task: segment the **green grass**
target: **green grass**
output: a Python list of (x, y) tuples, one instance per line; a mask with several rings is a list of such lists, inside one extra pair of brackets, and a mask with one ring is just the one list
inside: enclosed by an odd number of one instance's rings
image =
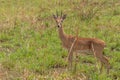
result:
[[(74, 80), (78, 80), (82, 79), (83, 80), (119, 80), (120, 78), (120, 5), (119, 0), (99, 0), (101, 1), (95, 0), (85, 0), (85, 3), (81, 0), (66, 0), (62, 1), (54, 0), (48, 1), (50, 0), (1, 0), (0, 3), (1, 7), (0, 8), (0, 76), (2, 80), (21, 80), (25, 79), (30, 80), (64, 80), (69, 79)], [(59, 40), (56, 24), (52, 16), (52, 15), (56, 13), (56, 11), (58, 11), (60, 15), (60, 12), (63, 11), (63, 13), (67, 14), (67, 17), (63, 24), (64, 31), (68, 34), (76, 35), (76, 29), (78, 29), (78, 35), (82, 37), (95, 37), (103, 40), (106, 42), (107, 46), (104, 51), (105, 51), (105, 55), (109, 57), (109, 60), (112, 67), (110, 70), (110, 75), (106, 74), (105, 69), (103, 69), (103, 73), (99, 75), (99, 72), (95, 65), (96, 65), (96, 61), (93, 56), (79, 56), (79, 61), (77, 64), (77, 69), (76, 73), (72, 72), (73, 71), (66, 70), (68, 64), (66, 60), (67, 58), (68, 52), (62, 47), (60, 39)]]

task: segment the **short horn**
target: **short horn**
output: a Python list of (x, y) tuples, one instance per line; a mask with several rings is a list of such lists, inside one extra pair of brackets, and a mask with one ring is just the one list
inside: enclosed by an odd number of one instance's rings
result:
[(58, 18), (58, 11), (56, 11), (56, 14)]
[(62, 16), (62, 10), (61, 12), (61, 18)]

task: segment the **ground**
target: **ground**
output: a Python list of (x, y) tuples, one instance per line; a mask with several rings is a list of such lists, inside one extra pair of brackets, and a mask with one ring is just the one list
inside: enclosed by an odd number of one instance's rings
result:
[[(120, 78), (120, 0), (61, 0), (50, 0), (52, 1), (46, 0), (0, 0), (0, 56), (0, 80), (119, 80)], [(80, 37), (98, 38), (105, 41), (107, 46), (104, 50), (104, 55), (108, 57), (111, 66), (110, 73), (106, 75), (106, 71), (105, 67), (100, 75), (99, 70), (100, 65), (98, 61), (93, 56), (89, 55), (88, 56), (82, 55), (78, 56), (77, 69), (75, 73), (74, 68), (72, 71), (67, 69), (68, 65), (67, 61), (66, 61), (68, 53), (66, 49), (63, 48), (60, 39), (58, 35), (57, 27), (52, 15), (57, 13), (61, 14), (61, 10), (64, 14), (68, 14), (63, 24), (63, 28), (66, 34), (77, 35)]]

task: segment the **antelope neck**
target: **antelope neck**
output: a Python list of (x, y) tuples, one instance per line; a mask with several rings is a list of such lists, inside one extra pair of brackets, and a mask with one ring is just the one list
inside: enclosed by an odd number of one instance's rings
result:
[(59, 36), (62, 41), (64, 41), (66, 38), (65, 34), (62, 27), (63, 26), (59, 27)]

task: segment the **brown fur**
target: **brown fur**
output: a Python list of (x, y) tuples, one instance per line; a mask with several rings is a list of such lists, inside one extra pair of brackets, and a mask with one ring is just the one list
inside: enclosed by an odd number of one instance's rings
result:
[[(106, 45), (104, 41), (99, 39), (93, 38), (83, 38), (70, 35), (68, 35), (64, 33), (62, 23), (65, 18), (65, 15), (61, 16), (63, 15), (59, 16), (59, 17), (54, 15), (54, 18), (56, 22), (58, 27), (59, 27), (58, 30), (59, 32), (59, 36), (61, 40), (63, 47), (67, 49), (69, 52), (68, 57), (68, 61), (71, 65), (72, 67), (72, 62), (73, 52), (86, 51), (84, 50), (92, 51), (90, 52), (94, 53), (94, 55), (101, 63), (101, 68), (104, 63), (107, 68), (107, 72), (109, 73), (109, 69), (110, 67), (108, 59), (103, 55), (103, 52), (104, 48)], [(71, 49), (71, 45), (73, 44), (74, 44), (74, 47), (73, 45)]]

